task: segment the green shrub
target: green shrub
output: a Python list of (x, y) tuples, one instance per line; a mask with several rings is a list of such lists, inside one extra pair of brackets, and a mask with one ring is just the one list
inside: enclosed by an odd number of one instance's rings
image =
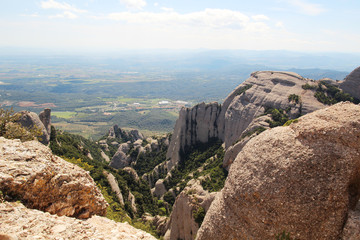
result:
[(317, 86), (315, 85), (309, 85), (307, 82), (304, 86), (303, 84), (302, 87), (304, 90), (313, 90), (317, 89)]
[(197, 223), (200, 227), (204, 219), (206, 213), (204, 208), (200, 206), (199, 205), (198, 209), (193, 211), (193, 216), (196, 223)]
[(288, 126), (292, 124), (293, 123), (297, 123), (298, 121), (298, 119), (290, 119), (292, 120), (288, 120), (283, 126)]
[(243, 87), (242, 87), (236, 91), (236, 95), (240, 95), (244, 93), (254, 85), (251, 84), (247, 84)]
[(290, 94), (288, 97), (288, 101), (291, 102), (296, 102), (294, 103), (299, 104), (301, 100), (300, 96), (299, 96), (295, 94)]
[(266, 120), (267, 123), (269, 123), (269, 127), (272, 128), (279, 126), (283, 126), (289, 119), (289, 118), (285, 111), (281, 109), (269, 108), (268, 107), (265, 111), (265, 114), (270, 114), (272, 119), (273, 120)]
[(329, 105), (335, 104), (342, 101), (349, 101), (355, 103), (359, 103), (359, 100), (352, 97), (349, 94), (345, 93), (336, 86), (333, 85), (324, 81), (320, 81), (318, 85), (318, 87), (315, 94), (314, 95), (316, 99), (320, 102), (324, 104)]
[(266, 128), (261, 126), (257, 126), (259, 127), (255, 127), (253, 130), (249, 131), (244, 134), (242, 134), (241, 139), (245, 139), (244, 138), (252, 136), (254, 134), (256, 134), (257, 135), (266, 130)]
[(286, 233), (284, 230), (283, 232), (279, 234), (276, 236), (276, 240), (294, 240), (290, 237), (290, 233)]

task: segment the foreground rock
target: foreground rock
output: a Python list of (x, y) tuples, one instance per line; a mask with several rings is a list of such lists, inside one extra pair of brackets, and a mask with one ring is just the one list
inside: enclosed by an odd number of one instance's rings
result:
[(360, 193), (360, 106), (349, 103), (340, 103), (330, 107), (301, 117), (298, 122), (286, 127), (278, 127), (264, 132), (249, 141), (244, 147), (231, 166), (225, 186), (213, 202), (197, 235), (199, 240), (222, 239), (275, 239), (276, 235), (285, 232), (290, 233), (291, 237), (298, 239), (360, 239), (359, 231), (360, 225), (358, 218), (360, 212), (358, 204)]
[(126, 223), (117, 223), (104, 217), (94, 216), (85, 221), (64, 216), (60, 217), (56, 215), (52, 215), (36, 210), (28, 209), (19, 203), (12, 203), (6, 202), (0, 204), (0, 220), (1, 224), (0, 233), (0, 239), (9, 239), (13, 240), (22, 239), (71, 239), (75, 240), (90, 239), (114, 240), (118, 239), (135, 240), (139, 239), (150, 240), (157, 239), (149, 234), (133, 227)]
[(105, 215), (107, 204), (90, 175), (84, 170), (52, 154), (49, 148), (36, 141), (33, 141), (21, 143), (20, 140), (10, 140), (0, 137), (0, 189), (3, 193), (21, 200), (26, 203), (27, 207), (38, 209), (53, 214), (70, 216), (80, 218), (88, 218), (94, 215)]

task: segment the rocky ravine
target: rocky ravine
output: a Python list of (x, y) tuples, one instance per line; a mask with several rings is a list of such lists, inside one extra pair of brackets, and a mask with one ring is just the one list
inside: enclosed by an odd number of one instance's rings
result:
[[(180, 158), (179, 153), (188, 146), (197, 142), (207, 142), (212, 138), (217, 138), (223, 141), (226, 149), (232, 146), (241, 136), (244, 131), (260, 116), (264, 113), (265, 107), (271, 107), (279, 109), (286, 109), (291, 106), (290, 116), (294, 118), (301, 114), (305, 114), (326, 107), (322, 103), (318, 102), (312, 91), (303, 90), (302, 86), (307, 83), (311, 83), (313, 80), (306, 79), (295, 73), (285, 72), (261, 71), (252, 73), (250, 78), (240, 85), (231, 93), (227, 97), (222, 105), (215, 103), (206, 104), (202, 103), (190, 109), (185, 107), (180, 111), (179, 118), (176, 123), (174, 131), (167, 155), (168, 160), (167, 169), (169, 170), (176, 165)], [(294, 94), (300, 97), (301, 102), (297, 103), (289, 101), (289, 95)], [(231, 155), (235, 158), (240, 148)]]
[[(32, 141), (23, 143), (18, 140), (10, 140), (0, 137), (0, 191), (9, 199), (13, 198), (21, 200), (26, 206), (15, 202), (4, 202), (0, 198), (0, 239), (128, 239), (156, 239), (149, 234), (134, 228), (128, 224), (115, 222), (97, 215), (106, 215), (107, 204), (92, 178), (86, 171), (52, 154), (49, 148), (36, 141)], [(89, 220), (82, 221), (71, 217)], [(35, 208), (36, 210), (27, 208)]]
[(286, 127), (278, 127), (264, 132), (250, 140), (241, 151), (230, 168), (229, 175), (222, 191), (217, 195), (205, 217), (203, 224), (198, 232), (197, 239), (273, 239), (283, 231), (290, 233), (291, 237), (298, 239), (360, 239), (359, 231), (360, 225), (359, 221), (360, 173), (360, 106), (349, 103), (340, 103), (333, 106), (301, 117), (298, 122)]

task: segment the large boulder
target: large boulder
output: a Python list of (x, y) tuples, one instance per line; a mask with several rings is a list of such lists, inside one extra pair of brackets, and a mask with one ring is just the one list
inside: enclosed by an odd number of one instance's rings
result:
[(23, 239), (39, 239), (43, 240), (48, 239), (70, 239), (74, 240), (91, 239), (118, 239), (135, 240), (139, 239), (148, 240), (155, 240), (155, 238), (148, 233), (133, 227), (127, 223), (121, 223), (113, 221), (104, 217), (97, 216), (93, 216), (85, 221), (63, 216), (60, 217), (32, 209), (29, 209), (20, 203), (12, 202), (13, 203), (7, 202), (3, 203), (0, 203), (0, 220), (1, 224), (0, 233), (0, 239), (8, 239), (12, 240)]
[(298, 122), (286, 127), (279, 127), (266, 131), (251, 139), (244, 147), (230, 167), (229, 174), (223, 189), (214, 200), (197, 235), (197, 239), (275, 239), (276, 235), (284, 231), (294, 238), (299, 239), (360, 239), (359, 231), (360, 225), (358, 218), (360, 210), (357, 205), (360, 195), (360, 106), (349, 103), (340, 103), (333, 106), (301, 117)]
[(86, 171), (52, 154), (50, 149), (37, 141), (31, 141), (22, 143), (20, 140), (10, 140), (0, 137), (0, 190), (5, 194), (22, 200), (28, 207), (37, 209), (61, 216), (65, 215), (80, 218), (88, 218), (95, 214), (98, 215), (105, 215), (107, 206), (106, 202), (94, 181)]

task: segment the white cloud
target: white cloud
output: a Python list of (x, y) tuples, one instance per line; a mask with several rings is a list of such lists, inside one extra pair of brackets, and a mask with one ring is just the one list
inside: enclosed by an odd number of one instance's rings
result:
[(326, 11), (327, 10), (320, 5), (321, 4), (310, 3), (304, 0), (287, 0), (287, 2), (294, 6), (299, 8), (300, 11), (308, 15), (314, 15), (312, 16), (318, 15)]
[(268, 17), (264, 15), (255, 15), (251, 17), (253, 20), (258, 21), (266, 21), (270, 20), (269, 17)]
[(250, 25), (255, 24), (255, 23), (251, 21), (249, 17), (239, 12), (225, 9), (205, 9), (204, 11), (194, 12), (186, 14), (182, 14), (172, 11), (165, 11), (160, 13), (146, 12), (140, 12), (136, 13), (128, 12), (113, 13), (108, 15), (109, 19), (135, 24), (148, 24), (167, 25), (171, 25), (175, 27), (186, 26), (192, 27), (196, 26), (199, 27), (222, 28), (243, 29)]
[(42, 1), (41, 3), (41, 7), (44, 9), (55, 9), (69, 11), (80, 13), (88, 12), (85, 10), (79, 9), (67, 3), (63, 2), (61, 3), (53, 0), (49, 0), (47, 1)]
[(161, 7), (161, 10), (168, 12), (172, 12), (175, 10), (173, 8)]
[(69, 11), (65, 11), (65, 12), (62, 13), (64, 14), (59, 14), (52, 16), (48, 17), (51, 18), (63, 18), (74, 19), (78, 17), (77, 15)]
[(26, 17), (35, 17), (33, 18), (39, 17), (39, 14), (37, 13), (33, 13), (35, 14), (22, 14), (19, 16)]
[(145, 4), (147, 4), (145, 0), (120, 0), (121, 3), (124, 4), (127, 8), (132, 9), (141, 9), (147, 5)]

